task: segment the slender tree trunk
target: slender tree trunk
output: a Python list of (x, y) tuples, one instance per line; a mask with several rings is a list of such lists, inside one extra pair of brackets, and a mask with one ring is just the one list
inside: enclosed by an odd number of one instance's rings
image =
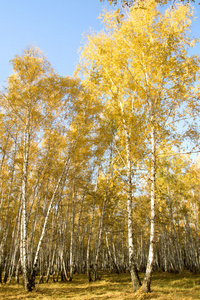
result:
[(74, 234), (75, 218), (75, 212), (76, 200), (76, 196), (75, 191), (72, 196), (72, 215), (71, 228), (71, 232), (70, 249), (70, 263), (69, 261), (70, 267), (69, 279), (71, 282), (73, 278), (74, 264)]
[(52, 222), (52, 226), (51, 237), (49, 243), (49, 259), (46, 278), (46, 283), (48, 283), (51, 271), (52, 271), (53, 264), (52, 263), (53, 254), (55, 251), (55, 249), (53, 249), (53, 241), (55, 234), (55, 215), (57, 214), (53, 213)]
[(122, 227), (123, 225), (122, 230), (121, 245), (121, 268), (122, 268), (125, 273), (126, 271), (125, 256), (125, 240), (124, 225), (125, 222), (124, 221), (125, 217), (124, 216)]
[[(13, 211), (10, 206), (11, 206), (10, 201), (11, 203), (11, 197), (13, 185), (14, 176), (15, 168), (15, 161), (17, 150), (17, 143), (15, 138), (15, 143), (13, 157), (13, 161), (12, 168), (10, 174), (11, 177), (9, 185), (9, 189), (7, 199), (7, 205), (5, 218), (3, 226), (0, 226), (0, 228), (3, 228), (3, 236), (0, 245), (0, 283), (2, 283), (2, 273), (4, 260), (5, 248), (11, 222), (10, 221), (12, 217)], [(4, 152), (1, 165), (0, 168), (0, 175), (2, 171), (3, 162), (5, 157), (5, 150)], [(14, 202), (12, 209), (13, 208), (14, 208), (16, 204), (17, 198)], [(7, 146), (8, 138), (7, 140), (6, 144)], [(10, 213), (10, 217), (9, 215)]]
[(111, 251), (108, 240), (108, 233), (106, 230), (106, 244), (108, 252), (108, 253), (110, 260), (110, 261), (113, 265), (117, 273), (118, 274), (119, 274), (119, 270), (116, 259), (114, 250), (113, 248), (113, 252)]
[(75, 254), (76, 257), (75, 262), (76, 268), (78, 275), (80, 272), (80, 254), (81, 256), (80, 251), (81, 245), (80, 240), (81, 242), (80, 233), (81, 221), (83, 209), (83, 205), (85, 197), (86, 191), (87, 190), (85, 190), (81, 198), (81, 206), (80, 208), (78, 220), (76, 234), (76, 241), (75, 245), (76, 249)]
[(171, 222), (174, 234), (174, 241), (177, 255), (178, 263), (178, 268), (182, 273), (183, 271), (183, 267), (181, 253), (180, 249), (180, 245), (178, 245), (178, 240), (176, 231), (174, 223), (173, 211), (172, 204), (170, 198), (171, 198), (170, 195), (169, 186), (168, 188), (168, 195), (169, 193), (168, 201), (169, 205), (170, 213)]
[(143, 285), (143, 290), (145, 293), (150, 292), (150, 287), (153, 269), (154, 254), (155, 234), (155, 176), (156, 172), (155, 151), (155, 128), (153, 122), (153, 116), (151, 116), (151, 123), (152, 121), (151, 130), (151, 179), (151, 215), (150, 236), (150, 242), (149, 253), (146, 271), (144, 280)]
[[(20, 221), (21, 209), (20, 206), (17, 214), (17, 218), (16, 219), (14, 228), (12, 234), (12, 243), (10, 251), (11, 261), (10, 271), (9, 274), (9, 282), (11, 282), (12, 277), (14, 270), (16, 266), (16, 258), (19, 247), (18, 241), (20, 230)], [(19, 260), (18, 258), (17, 262)], [(13, 250), (14, 248), (14, 252)]]
[(117, 255), (115, 244), (113, 233), (114, 232), (111, 233), (112, 241), (113, 254), (113, 258), (115, 265), (117, 273), (119, 274), (119, 269)]
[(25, 291), (29, 291), (29, 280), (28, 267), (27, 246), (27, 187), (28, 167), (29, 159), (30, 137), (30, 112), (28, 112), (27, 122), (26, 127), (24, 133), (24, 141), (23, 166), (22, 177), (21, 198), (21, 208), (22, 206), (21, 215), (21, 228), (20, 249), (20, 257), (23, 276), (23, 283)]
[(93, 279), (94, 281), (98, 279), (99, 279), (98, 270), (98, 266), (100, 254), (102, 238), (104, 225), (104, 221), (106, 210), (107, 205), (109, 198), (107, 188), (109, 187), (106, 187), (106, 192), (105, 197), (103, 203), (103, 205), (99, 222), (99, 228), (96, 241), (96, 247), (94, 263), (93, 268)]
[[(95, 205), (95, 197), (94, 195), (93, 201), (92, 212), (92, 216), (91, 223), (88, 236), (87, 246), (86, 261), (87, 271), (88, 281), (91, 282), (92, 280), (90, 264), (90, 244), (92, 236), (93, 227), (94, 221)], [(95, 192), (96, 194), (96, 191)]]
[(131, 169), (130, 148), (130, 138), (125, 125), (126, 143), (127, 164), (127, 203), (128, 223), (128, 241), (129, 261), (129, 268), (134, 292), (138, 290), (140, 288), (141, 284), (139, 277), (137, 268), (135, 262), (135, 253), (133, 235), (133, 224), (132, 203), (132, 186)]
[(15, 275), (15, 282), (19, 284), (19, 274), (20, 262), (20, 258), (19, 258), (17, 263)]

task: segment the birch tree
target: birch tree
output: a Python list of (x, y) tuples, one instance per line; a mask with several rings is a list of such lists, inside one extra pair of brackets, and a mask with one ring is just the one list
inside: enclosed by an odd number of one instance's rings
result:
[(14, 72), (8, 79), (8, 87), (3, 95), (4, 101), (4, 105), (7, 114), (13, 122), (17, 122), (20, 124), (21, 146), (21, 196), (20, 198), (22, 211), (21, 212), (20, 245), (20, 257), (23, 274), (24, 287), (27, 291), (29, 288), (30, 269), (28, 271), (27, 245), (28, 230), (27, 215), (30, 199), (28, 199), (28, 182), (31, 175), (31, 165), (34, 162), (30, 160), (30, 155), (36, 150), (35, 143), (40, 144), (41, 135), (53, 120), (56, 106), (63, 98), (66, 94), (66, 91), (70, 81), (69, 79), (65, 79), (55, 75), (50, 65), (43, 55), (37, 48), (29, 48), (22, 53), (22, 55), (17, 56), (12, 60), (12, 64)]
[[(195, 45), (195, 40), (189, 37), (188, 33), (192, 16), (191, 8), (180, 4), (176, 9), (167, 10), (163, 13), (159, 12), (157, 5), (153, 2), (147, 2), (144, 10), (136, 5), (131, 7), (127, 17), (123, 17), (117, 10), (112, 13), (105, 12), (103, 19), (106, 32), (89, 35), (87, 43), (83, 49), (78, 69), (85, 76), (87, 85), (94, 91), (98, 90), (97, 97), (102, 97), (112, 118), (118, 121), (117, 125), (118, 135), (123, 132), (125, 141), (127, 178), (127, 212), (131, 209), (132, 186), (131, 166), (136, 159), (150, 166), (150, 175), (151, 189), (150, 193), (151, 203), (150, 246), (146, 273), (143, 285), (143, 290), (149, 293), (153, 267), (154, 255), (155, 233), (156, 175), (156, 159), (158, 152), (158, 145), (172, 144), (179, 146), (183, 136), (179, 134), (174, 121), (183, 118), (194, 117), (194, 105), (200, 109), (196, 100), (198, 96), (195, 82), (199, 75), (199, 59), (197, 55), (188, 56), (188, 47)], [(132, 235), (131, 228), (132, 217), (130, 213), (128, 226), (130, 234), (129, 241)], [(135, 291), (139, 288), (139, 281), (132, 279)], [(133, 257), (132, 250), (132, 241), (129, 246), (129, 256)], [(134, 277), (138, 278), (136, 271)]]

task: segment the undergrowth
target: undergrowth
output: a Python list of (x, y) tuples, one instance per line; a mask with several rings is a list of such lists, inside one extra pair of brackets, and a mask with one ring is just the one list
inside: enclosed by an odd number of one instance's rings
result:
[[(121, 274), (103, 274), (102, 279), (99, 281), (88, 283), (86, 275), (75, 275), (72, 282), (65, 282), (67, 283), (60, 282), (54, 283), (52, 282), (40, 284), (37, 291), (35, 290), (31, 292), (24, 292), (22, 285), (13, 283), (9, 284), (4, 284), (0, 286), (0, 300), (34, 299), (47, 300), (54, 299), (62, 300), (66, 299), (73, 300), (84, 300), (88, 299), (92, 300), (101, 299), (117, 299), (124, 300), (122, 299), (130, 300), (134, 299), (141, 300), (145, 299), (168, 300), (187, 300), (200, 299), (200, 274), (193, 274), (189, 272), (184, 272), (184, 274), (162, 273), (153, 273), (152, 283), (151, 287), (152, 291), (148, 294), (144, 294), (141, 289), (137, 293), (133, 293), (130, 277), (129, 273)], [(139, 275), (143, 278), (143, 274)]]

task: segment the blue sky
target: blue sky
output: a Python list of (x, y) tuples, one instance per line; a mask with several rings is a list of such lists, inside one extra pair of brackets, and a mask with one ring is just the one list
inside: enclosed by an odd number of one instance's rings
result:
[(81, 44), (83, 38), (82, 34), (89, 31), (90, 27), (96, 30), (101, 30), (101, 20), (97, 19), (102, 10), (103, 6), (99, 0), (12, 0), (0, 0), (0, 37), (1, 41), (0, 54), (0, 86), (12, 72), (9, 62), (16, 54), (21, 54), (27, 45), (34, 45), (38, 47), (44, 52), (54, 69), (61, 75), (67, 75), (72, 76), (78, 56), (78, 50)]
[[(84, 32), (89, 32), (90, 28), (98, 31), (102, 28), (101, 21), (97, 18), (106, 4), (100, 3), (100, 0), (15, 0), (0, 0), (0, 37), (1, 41), (0, 54), (0, 86), (5, 85), (6, 78), (13, 72), (9, 62), (16, 54), (21, 54), (27, 45), (34, 45), (38, 47), (44, 52), (52, 66), (60, 75), (66, 75), (70, 76), (73, 74), (78, 57), (78, 50), (81, 45)], [(192, 34), (200, 39), (200, 6), (195, 4), (197, 20), (192, 27)], [(195, 52), (200, 54), (200, 44), (196, 47)]]

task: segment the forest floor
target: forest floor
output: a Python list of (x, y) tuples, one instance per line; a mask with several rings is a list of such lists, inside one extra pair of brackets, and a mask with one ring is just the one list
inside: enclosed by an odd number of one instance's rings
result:
[[(186, 300), (200, 299), (200, 274), (193, 274), (187, 271), (184, 274), (162, 273), (157, 272), (153, 274), (152, 283), (152, 292), (148, 294), (144, 294), (140, 289), (137, 293), (132, 293), (132, 287), (129, 274), (127, 273), (118, 275), (116, 274), (103, 274), (102, 279), (96, 282), (88, 283), (86, 275), (79, 275), (75, 276), (72, 282), (61, 283), (63, 282), (52, 283), (50, 279), (49, 283), (40, 284), (37, 291), (33, 291), (28, 293), (25, 293), (21, 285), (15, 284), (6, 284), (0, 285), (0, 300), (36, 299), (45, 300), (55, 299), (62, 300), (66, 299), (73, 300), (82, 300), (91, 299), (89, 300), (105, 299), (134, 300), (132, 299), (143, 300), (149, 299), (164, 300), (170, 300), (174, 299), (179, 300)], [(140, 274), (142, 279), (144, 274)]]

